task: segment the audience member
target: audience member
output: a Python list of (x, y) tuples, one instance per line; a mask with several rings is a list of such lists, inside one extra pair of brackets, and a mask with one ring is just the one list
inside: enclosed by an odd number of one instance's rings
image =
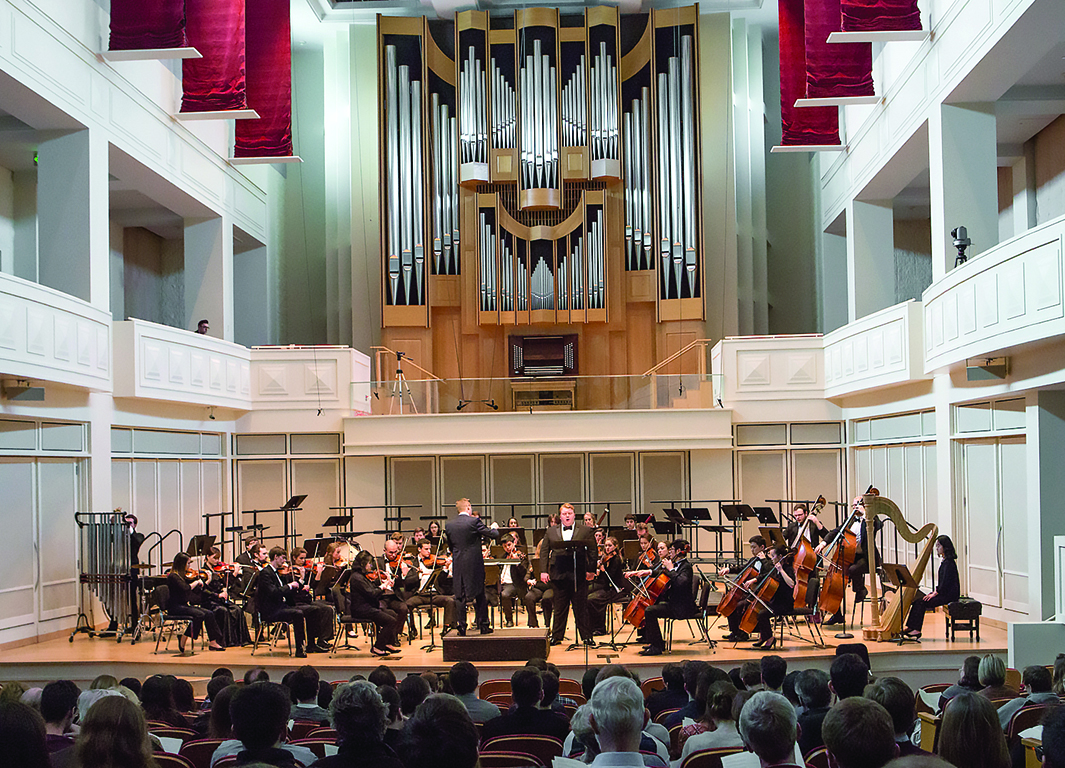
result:
[(888, 763), (884, 768), (956, 768), (949, 763), (938, 756), (923, 751), (921, 754), (898, 757)]
[(540, 701), (538, 705), (539, 709), (549, 710), (557, 712), (564, 712), (564, 708), (558, 700), (559, 696), (559, 677), (555, 674), (549, 671), (542, 671), (541, 677), (542, 688)]
[(652, 719), (656, 717), (663, 711), (679, 709), (685, 706), (689, 701), (689, 697), (685, 689), (683, 665), (670, 663), (664, 666), (662, 670), (662, 676), (665, 688), (651, 693), (646, 699), (646, 706)]
[(835, 655), (839, 656), (847, 653), (851, 653), (859, 656), (869, 670), (873, 670), (867, 646), (863, 643), (841, 643), (836, 648)]
[[(652, 722), (648, 720), (643, 729), (640, 746), (642, 752), (648, 753), (645, 757), (645, 763), (652, 768), (663, 768), (669, 765), (670, 758), (669, 745), (670, 737), (669, 732), (663, 725)], [(623, 677), (629, 679), (638, 684), (640, 683), (629, 669), (619, 664), (609, 664), (602, 667), (596, 675), (596, 686), (608, 679), (615, 677)], [(566, 738), (563, 754), (568, 754), (573, 742), (573, 734), (569, 733)]]
[(5, 684), (0, 692), (0, 702), (4, 702), (8, 701), (15, 702), (19, 702), (26, 690), (25, 686), (18, 682), (10, 682)]
[(800, 751), (804, 756), (813, 750), (824, 745), (822, 734), (823, 722), (830, 708), (832, 693), (828, 676), (824, 671), (817, 669), (808, 669), (801, 672), (796, 684), (796, 691), (803, 710), (797, 719), (800, 728), (799, 743)]
[(219, 693), (234, 682), (231, 676), (213, 676), (208, 682), (206, 690), (206, 697), (204, 703), (204, 708), (196, 717), (192, 726), (195, 731), (202, 736), (206, 736), (210, 726), (215, 700)]
[(1, 700), (0, 705), (0, 751), (3, 755), (3, 764), (23, 768), (49, 768), (50, 764), (48, 747), (46, 743), (46, 727), (41, 714), (17, 700)]
[(186, 679), (168, 675), (174, 700), (175, 708), (182, 713), (187, 713), (195, 711), (196, 707), (194, 690), (192, 684)]
[(1043, 768), (1065, 768), (1065, 707), (1057, 707), (1048, 713), (1044, 719), (1042, 734)]
[(864, 696), (884, 707), (891, 717), (899, 756), (929, 754), (911, 742), (911, 736), (917, 719), (914, 693), (906, 683), (897, 677), (884, 677), (867, 686)]
[(398, 683), (397, 689), (400, 698), (402, 714), (409, 719), (418, 707), (431, 693), (429, 685), (420, 675), (409, 675)]
[(149, 738), (145, 717), (141, 709), (121, 695), (102, 697), (93, 703), (82, 723), (75, 747), (79, 768), (154, 768), (155, 764), (152, 758), (152, 743)]
[(775, 655), (762, 656), (760, 663), (760, 668), (761, 682), (765, 690), (768, 690), (780, 693), (785, 678), (787, 674), (787, 662), (782, 657)]
[(403, 727), (405, 723), (401, 710), (401, 704), (399, 695), (395, 688), (385, 685), (375, 687), (388, 709), (386, 730), (384, 737), (384, 743), (398, 753)]
[(802, 671), (794, 670), (786, 674), (781, 687), (781, 692), (796, 708), (798, 714), (801, 707), (796, 691), (796, 683)]
[(270, 680), (268, 672), (263, 667), (254, 667), (246, 672), (243, 678), (244, 685), (249, 685), (256, 682), (269, 682)]
[(829, 674), (830, 678), (830, 686), (839, 701), (852, 697), (862, 697), (866, 685), (869, 683), (869, 666), (856, 654), (849, 653), (836, 656), (831, 665)]
[(19, 699), (20, 702), (28, 706), (35, 711), (40, 712), (40, 704), (41, 696), (43, 692), (43, 688), (39, 687), (32, 687), (25, 691)]
[(212, 755), (211, 766), (224, 757), (237, 754), (237, 765), (259, 762), (280, 768), (294, 768), (297, 761), (308, 767), (318, 758), (306, 747), (282, 742), (288, 723), (291, 705), (289, 694), (282, 685), (268, 682), (258, 682), (240, 688), (234, 693), (230, 706), (230, 713), (234, 739), (222, 742)]
[(508, 712), (485, 723), (481, 729), (482, 742), (499, 735), (523, 734), (538, 734), (552, 736), (564, 741), (569, 733), (568, 723), (565, 717), (555, 712), (537, 709), (537, 705), (541, 698), (542, 686), (541, 675), (535, 668), (523, 667), (514, 672), (511, 678), (512, 699), (515, 706)]
[(1000, 706), (997, 711), (1001, 727), (1005, 730), (1014, 714), (1024, 706), (1029, 704), (1034, 705), (1048, 704), (1058, 706), (1061, 702), (1059, 696), (1052, 691), (1052, 679), (1051, 672), (1043, 665), (1032, 665), (1025, 668), (1022, 675), (1022, 680), (1027, 691), (1027, 695), (1014, 698)]
[(951, 700), (945, 709), (939, 731), (938, 755), (959, 768), (1010, 768), (1010, 760), (1004, 734), (1000, 726), (996, 709), (989, 699), (983, 695), (966, 692), (958, 695)]
[(397, 688), (397, 679), (394, 673), (387, 665), (378, 665), (368, 676), (367, 680), (375, 686), (387, 685), (393, 688)]
[(739, 669), (739, 674), (744, 690), (755, 692), (763, 690), (761, 665), (759, 661), (749, 660), (742, 663)]
[(1053, 667), (1053, 677), (1052, 690), (1060, 696), (1065, 695), (1065, 653), (1059, 653), (1056, 657)]
[(333, 687), (328, 681), (320, 680), (317, 701), (318, 706), (324, 709), (328, 710), (334, 695), (334, 691)]
[[(230, 713), (232, 698), (241, 687), (235, 684), (231, 684), (217, 692), (213, 698), (207, 730), (207, 738), (229, 740), (233, 739), (231, 714)], [(225, 678), (212, 678), (216, 680)]]
[(190, 724), (181, 712), (176, 708), (173, 693), (173, 683), (168, 677), (161, 675), (155, 675), (146, 679), (143, 684), (140, 698), (146, 719), (150, 721), (162, 723), (175, 727), (189, 728)]
[(594, 689), (598, 674), (602, 667), (594, 666), (586, 669), (582, 676), (581, 685), (583, 694), (586, 701), (591, 698), (591, 694)]
[(981, 660), (978, 669), (978, 677), (981, 687), (980, 694), (989, 699), (1013, 698), (1017, 695), (1017, 691), (1005, 685), (1006, 673), (1006, 666), (1002, 659), (992, 654), (986, 654)]
[(953, 684), (941, 693), (939, 701), (939, 709), (941, 712), (949, 700), (960, 693), (967, 691), (978, 692), (982, 687), (979, 682), (979, 671), (980, 657), (975, 656), (966, 657), (960, 670), (960, 677), (957, 683)]
[(100, 674), (90, 683), (89, 690), (111, 689), (115, 688), (119, 685), (119, 681), (113, 675), (107, 674)]
[[(477, 730), (464, 705), (456, 697), (446, 694), (433, 694), (426, 699), (407, 723), (403, 735), (401, 755), (406, 768), (474, 768), (478, 761), (478, 739)], [(539, 676), (536, 670), (519, 670), (515, 675), (523, 673)], [(506, 714), (489, 722), (497, 723), (505, 719)], [(533, 702), (527, 704), (525, 708), (534, 710), (535, 696)]]
[(602, 766), (634, 768), (644, 768), (644, 760), (640, 753), (642, 730), (648, 718), (640, 688), (632, 679), (618, 676), (610, 678), (596, 685), (589, 702), (591, 727), (596, 735), (600, 751), (590, 764), (594, 766)]
[(137, 678), (133, 677), (128, 677), (120, 680), (120, 685), (129, 689), (139, 698), (141, 693), (142, 685), (141, 681)]
[(310, 721), (328, 725), (331, 723), (329, 711), (319, 706), (318, 702), (320, 675), (313, 666), (305, 665), (295, 671), (291, 681), (291, 693), (296, 702), (292, 706), (289, 718), (293, 720)]
[(572, 758), (579, 759), (586, 764), (591, 762), (599, 753), (599, 745), (591, 723), (591, 706), (586, 704), (579, 707), (571, 719), (570, 724), (571, 733), (573, 740), (568, 756)]
[(702, 723), (703, 731), (686, 735), (683, 728), (677, 742), (680, 749), (680, 759), (673, 764), (679, 766), (689, 754), (697, 750), (728, 747), (743, 747), (743, 742), (733, 715), (733, 699), (737, 691), (730, 681), (719, 681), (712, 684), (709, 688), (706, 700), (706, 708)]
[(827, 713), (822, 726), (822, 733), (830, 764), (836, 768), (880, 768), (899, 755), (891, 716), (885, 708), (871, 699), (859, 697), (850, 697), (839, 702)]
[(691, 699), (676, 712), (666, 718), (663, 725), (668, 729), (679, 723), (683, 722), (686, 718), (694, 721), (700, 718), (705, 709), (705, 701), (697, 701), (696, 697), (700, 674), (711, 667), (708, 663), (700, 660), (690, 660), (685, 663), (683, 668), (684, 688)]
[(388, 707), (375, 686), (367, 681), (342, 684), (337, 690), (330, 705), (330, 715), (337, 733), (338, 754), (318, 759), (314, 764), (314, 768), (403, 768), (403, 764), (392, 749), (384, 744), (388, 715)]
[(476, 691), (478, 686), (479, 674), (477, 668), (471, 663), (467, 661), (461, 661), (451, 667), (448, 677), (454, 694), (466, 707), (474, 723), (483, 723), (501, 715), (499, 707), (492, 703), (477, 697)]
[(61, 680), (47, 684), (42, 693), (40, 711), (45, 723), (47, 751), (51, 754), (72, 746), (75, 740), (71, 728), (77, 709), (77, 704), (80, 690), (76, 684), (68, 680)]
[(739, 732), (745, 744), (759, 759), (762, 766), (779, 765), (792, 766), (796, 749), (797, 726), (794, 708), (782, 695), (767, 691), (760, 691), (754, 693), (743, 706), (738, 722)]
[(77, 705), (78, 711), (77, 721), (79, 724), (84, 722), (91, 707), (98, 701), (104, 698), (116, 696), (124, 696), (121, 692), (115, 689), (91, 689), (82, 692), (79, 696)]

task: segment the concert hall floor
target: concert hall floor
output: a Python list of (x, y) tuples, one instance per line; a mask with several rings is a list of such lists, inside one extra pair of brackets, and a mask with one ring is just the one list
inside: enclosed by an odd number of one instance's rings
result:
[[(383, 662), (402, 675), (409, 671), (442, 670), (450, 666), (442, 661), (442, 649), (429, 652), (418, 650), (423, 643), (404, 644), (402, 652), (383, 660), (371, 655), (364, 637), (351, 640), (360, 650), (340, 650), (337, 655), (311, 654), (306, 661), (291, 658), (283, 641), (272, 654), (261, 649), (252, 657), (251, 646), (218, 652), (198, 651), (191, 657), (179, 657), (173, 652), (153, 653), (155, 642), (149, 636), (132, 646), (126, 638), (119, 644), (113, 639), (77, 635), (72, 643), (63, 638), (6, 650), (0, 655), (0, 680), (16, 680), (35, 685), (63, 678), (86, 684), (100, 673), (143, 678), (156, 673), (169, 673), (190, 679), (201, 695), (212, 670), (224, 665), (240, 676), (251, 666), (267, 667), (275, 681), (302, 662), (315, 665), (327, 680), (347, 679), (355, 673), (365, 674)], [(921, 643), (868, 643), (874, 674), (899, 676), (913, 686), (955, 681), (965, 656), (1006, 652), (1007, 629), (984, 622), (981, 626), (981, 642), (970, 641), (967, 633), (959, 633), (955, 642), (947, 641), (942, 616), (937, 612), (925, 623), (926, 634)], [(641, 678), (659, 675), (663, 664), (697, 657), (727, 669), (750, 659), (759, 659), (764, 652), (745, 644), (720, 643), (712, 652), (704, 644), (688, 645), (691, 635), (681, 621), (677, 623), (672, 651), (658, 657), (641, 657), (638, 644), (623, 647), (616, 653), (602, 647), (585, 652), (583, 648), (567, 651), (565, 646), (552, 647), (549, 659), (561, 668), (564, 677), (580, 679), (585, 666), (608, 663), (602, 654), (612, 654), (610, 660), (637, 669)], [(822, 630), (828, 647), (819, 649), (785, 635), (785, 643), (771, 652), (786, 658), (791, 669), (817, 667), (827, 670), (838, 643), (861, 642), (861, 629), (851, 629), (854, 639), (835, 639), (840, 626)], [(482, 680), (509, 676), (519, 662), (478, 662)], [(715, 626), (710, 631), (711, 638), (720, 638), (723, 630)]]

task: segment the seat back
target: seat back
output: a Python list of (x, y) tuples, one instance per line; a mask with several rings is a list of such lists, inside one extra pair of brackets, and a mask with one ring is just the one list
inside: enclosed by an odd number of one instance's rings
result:
[(512, 696), (509, 690), (505, 692), (498, 692), (490, 694), (487, 696), (482, 696), (483, 699), (498, 706), (501, 710), (506, 711), (512, 705)]
[(289, 729), (289, 741), (297, 740), (309, 737), (310, 733), (321, 728), (323, 724), (317, 721), (295, 719)]
[(1019, 691), (1022, 685), (1022, 675), (1019, 670), (1012, 668), (1007, 668), (1006, 672), (1005, 683), (1006, 686), (1016, 691)]
[(164, 752), (155, 752), (152, 756), (158, 768), (195, 768), (190, 760), (182, 756)]
[(171, 726), (166, 724), (153, 724), (148, 725), (149, 732), (159, 737), (174, 738), (180, 739), (183, 741), (196, 739), (197, 733), (191, 729)]
[(325, 739), (335, 744), (337, 739), (337, 733), (335, 729), (327, 726), (320, 726), (320, 725), (306, 734), (305, 738), (312, 739)]
[(734, 747), (730, 748), (714, 748), (694, 751), (681, 763), (681, 768), (721, 768), (722, 764), (722, 757), (743, 751), (742, 747)]
[(513, 751), (495, 750), (481, 750), (478, 761), (480, 768), (534, 768), (540, 764), (536, 756), (526, 753)]
[(210, 759), (217, 747), (222, 743), (222, 739), (196, 739), (187, 741), (182, 744), (179, 754), (189, 760), (195, 768), (210, 768)]
[(991, 699), (991, 702), (997, 710), (1007, 703), (1017, 698), (1016, 696), (1012, 696), (1008, 697), (996, 698)]
[[(481, 682), (478, 691), (478, 697), (487, 700), (487, 697), (495, 693), (504, 692), (510, 695), (511, 689), (509, 679), (494, 679)], [(560, 691), (561, 689), (561, 679), (560, 681)]]
[(554, 758), (563, 755), (563, 742), (556, 738), (544, 735), (526, 734), (518, 734), (516, 735), (501, 735), (489, 739), (481, 746), (485, 750), (499, 750), (526, 753), (532, 755), (538, 760), (540, 765), (550, 766)]
[(559, 678), (559, 695), (570, 697), (579, 696), (583, 698), (584, 694), (582, 686), (579, 681), (563, 678)]
[(326, 746), (336, 746), (335, 740), (316, 738), (303, 738), (288, 741), (288, 743), (305, 747), (311, 750), (319, 758), (327, 757)]
[(942, 683), (923, 686), (915, 692), (915, 708), (917, 713), (926, 712), (934, 714), (939, 711), (939, 704), (941, 693), (951, 686), (948, 684)]
[(679, 736), (684, 724), (680, 722), (668, 728), (668, 734), (669, 738), (668, 749), (670, 756), (674, 758), (679, 757), (681, 751), (679, 741)]
[(1011, 746), (1018, 737), (1021, 732), (1040, 724), (1045, 716), (1050, 710), (1061, 705), (1057, 704), (1026, 704), (1013, 714), (1006, 728), (1006, 735), (1007, 741)]
[(151, 606), (157, 609), (161, 612), (165, 612), (169, 597), (169, 587), (165, 584), (160, 584), (154, 588), (150, 594), (149, 601)]
[(664, 690), (666, 686), (663, 679), (660, 675), (659, 677), (652, 677), (645, 680), (641, 683), (641, 690), (645, 698), (655, 691)]
[(937, 753), (938, 747), (939, 728), (942, 722), (942, 717), (938, 715), (933, 715), (922, 711), (918, 716), (921, 722), (921, 727), (920, 748), (926, 752)]
[(803, 758), (808, 768), (829, 768), (827, 749), (824, 745), (812, 750)]
[(659, 724), (664, 724), (668, 717), (679, 711), (679, 708), (672, 708), (670, 709), (662, 710), (653, 718), (653, 722)]

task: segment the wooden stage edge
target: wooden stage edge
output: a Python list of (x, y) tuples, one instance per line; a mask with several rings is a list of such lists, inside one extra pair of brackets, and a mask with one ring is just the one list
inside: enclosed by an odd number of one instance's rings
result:
[[(446, 670), (452, 663), (444, 661), (439, 636), (436, 651), (419, 650), (429, 639), (403, 646), (402, 652), (383, 660), (371, 655), (365, 637), (352, 639), (358, 650), (339, 650), (336, 656), (312, 653), (305, 662), (288, 656), (287, 645), (280, 644), (275, 652), (264, 652), (261, 647), (253, 657), (250, 646), (215, 653), (198, 649), (194, 656), (178, 657), (175, 651), (154, 653), (154, 639), (146, 638), (132, 646), (126, 638), (119, 644), (113, 639), (78, 635), (71, 644), (65, 637), (5, 651), (0, 658), (0, 680), (40, 685), (54, 679), (71, 679), (84, 685), (101, 673), (142, 678), (159, 673), (173, 674), (190, 680), (201, 695), (212, 671), (225, 665), (239, 677), (252, 666), (264, 666), (276, 681), (303, 662), (318, 667), (324, 680), (342, 680), (358, 673), (365, 674), (384, 662), (400, 676), (413, 672)], [(867, 642), (874, 675), (896, 675), (914, 687), (931, 683), (955, 681), (965, 656), (1006, 652), (1007, 630), (991, 625), (981, 625), (981, 641), (970, 641), (968, 633), (959, 634), (954, 642), (947, 639), (939, 614), (932, 614), (924, 627), (928, 631), (920, 643)], [(758, 660), (765, 652), (745, 644), (720, 643), (712, 651), (703, 643), (688, 645), (693, 636), (680, 621), (675, 628), (673, 650), (659, 657), (640, 657), (638, 645), (623, 646), (616, 653), (605, 648), (566, 650), (568, 643), (551, 648), (549, 658), (567, 678), (580, 679), (586, 666), (602, 665), (609, 660), (600, 655), (611, 654), (609, 661), (634, 668), (642, 679), (659, 675), (663, 664), (697, 658), (728, 670), (747, 660)], [(850, 628), (853, 639), (835, 639), (839, 626), (822, 630), (827, 647), (817, 648), (786, 635), (784, 644), (770, 652), (785, 657), (791, 670), (817, 667), (828, 671), (838, 643), (862, 642), (860, 628)], [(476, 661), (482, 680), (509, 676), (523, 661)], [(710, 629), (710, 637), (720, 639), (724, 622)], [(508, 630), (497, 629), (492, 638), (505, 638)]]

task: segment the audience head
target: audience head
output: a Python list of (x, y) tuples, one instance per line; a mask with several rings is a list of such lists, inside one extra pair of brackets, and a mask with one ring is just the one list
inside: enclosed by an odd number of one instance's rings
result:
[(68, 726), (73, 719), (77, 706), (78, 698), (81, 692), (76, 684), (68, 680), (61, 680), (50, 683), (43, 688), (40, 705), (40, 711), (46, 723), (58, 727)]
[(41, 687), (32, 687), (24, 692), (19, 700), (36, 711), (40, 712), (40, 703), (43, 690)]
[(471, 663), (467, 661), (460, 661), (452, 666), (448, 676), (455, 695), (461, 696), (473, 693), (477, 689), (479, 678), (479, 674), (475, 666)]
[(1052, 690), (1059, 695), (1065, 694), (1065, 653), (1059, 653), (1055, 660), (1052, 679)]
[(739, 675), (745, 689), (749, 690), (760, 684), (762, 679), (761, 666), (759, 661), (749, 660), (741, 663)]
[(865, 664), (867, 668), (871, 671), (872, 667), (867, 645), (863, 643), (843, 643), (836, 647), (835, 655), (838, 656), (849, 653), (858, 655)]
[[(435, 768), (474, 768), (478, 760), (479, 737), (473, 722), (464, 704), (456, 697), (446, 694), (433, 694), (426, 699), (403, 728), (402, 752), (406, 765), (431, 766)], [(522, 670), (518, 673), (527, 671), (537, 675), (536, 670)]]
[(992, 654), (987, 654), (981, 658), (978, 669), (978, 679), (980, 684), (985, 687), (1001, 686), (1004, 685), (1006, 676), (1006, 667), (1002, 659)]
[(233, 677), (226, 675), (215, 675), (208, 683), (206, 689), (207, 698), (213, 710), (217, 695), (225, 688), (234, 683)]
[(389, 724), (402, 722), (401, 703), (398, 691), (391, 686), (385, 685), (380, 685), (375, 688), (381, 696), (388, 709), (387, 714)]
[(5, 700), (0, 703), (0, 743), (3, 747), (5, 764), (22, 768), (49, 768), (50, 762), (45, 736), (45, 723), (42, 715), (29, 706), (18, 701)]
[(850, 697), (840, 702), (827, 713), (822, 725), (822, 736), (829, 755), (830, 765), (836, 768), (881, 768), (898, 755), (892, 718), (886, 709), (874, 700), (858, 697)]
[(866, 687), (864, 697), (878, 703), (887, 711), (891, 719), (896, 736), (909, 736), (916, 720), (915, 697), (911, 688), (902, 680), (896, 677), (883, 677)]
[(963, 692), (950, 700), (946, 706), (939, 732), (939, 755), (952, 764), (969, 768), (1008, 768), (1011, 764), (1005, 739), (996, 708), (988, 698), (977, 693)]
[(741, 677), (739, 667), (734, 667), (728, 670), (727, 675), (730, 680), (738, 690), (742, 691), (746, 690)]
[(775, 655), (768, 655), (761, 658), (760, 665), (761, 682), (765, 685), (767, 689), (775, 690), (779, 691), (787, 674), (787, 663), (782, 657)]
[(110, 689), (117, 687), (119, 683), (116, 677), (109, 674), (101, 674), (94, 679), (89, 686), (89, 690)]
[(789, 760), (794, 753), (797, 734), (797, 726), (795, 710), (785, 697), (777, 693), (768, 691), (760, 691), (753, 694), (742, 707), (738, 723), (738, 729), (746, 745), (764, 762), (773, 763)]
[(583, 694), (586, 700), (590, 699), (593, 690), (601, 667), (595, 666), (586, 669), (582, 677), (581, 684)]
[(683, 670), (684, 686), (688, 693), (694, 698), (696, 691), (700, 674), (710, 666), (707, 662), (699, 660), (690, 660), (684, 664)]
[(128, 677), (120, 680), (120, 686), (127, 688), (139, 697), (141, 693), (142, 685), (141, 681), (137, 678), (132, 677)]
[(99, 701), (105, 698), (124, 695), (116, 689), (90, 689), (81, 693), (78, 698), (78, 722), (83, 723), (90, 709)]
[(426, 681), (429, 686), (431, 693), (439, 692), (440, 686), (440, 680), (437, 674), (429, 670), (421, 672), (420, 676)]
[(861, 697), (869, 680), (869, 667), (857, 654), (846, 653), (837, 656), (833, 661), (830, 668), (830, 685), (832, 690), (840, 700), (852, 697)]
[(829, 676), (823, 671), (819, 669), (808, 669), (801, 672), (796, 684), (796, 691), (800, 704), (807, 709), (812, 709), (830, 706), (832, 693), (829, 683)]
[(261, 667), (254, 667), (246, 672), (243, 678), (244, 685), (249, 685), (256, 682), (269, 682), (269, 675), (265, 669)]
[(409, 675), (398, 683), (397, 690), (400, 697), (402, 713), (408, 717), (412, 716), (417, 708), (431, 693), (430, 687), (426, 680), (419, 675)]
[(222, 676), (226, 676), (234, 680), (234, 673), (230, 668), (226, 667), (219, 667), (214, 670), (211, 675), (212, 678)]
[(548, 663), (545, 658), (537, 657), (533, 657), (526, 662), (525, 666), (535, 668), (541, 672), (548, 669)]
[(102, 697), (93, 704), (82, 722), (75, 748), (80, 768), (111, 768), (116, 765), (125, 768), (145, 768), (155, 764), (151, 757), (152, 745), (148, 735), (145, 717), (141, 709), (121, 695)]
[(798, 679), (801, 674), (800, 670), (793, 670), (786, 675), (781, 687), (781, 692), (794, 706), (799, 706), (800, 702), (796, 690), (796, 684)]
[(704, 721), (718, 723), (725, 720), (733, 720), (733, 700), (738, 690), (729, 681), (718, 681), (710, 685), (707, 694), (704, 715)]
[(721, 682), (727, 682), (731, 684), (729, 676), (721, 669), (711, 666), (707, 666), (700, 674), (693, 700), (696, 705), (705, 709), (710, 689), (715, 684)]
[(574, 743), (583, 747), (582, 762), (588, 762), (600, 753), (599, 744), (591, 724), (591, 707), (588, 703), (578, 707), (571, 718), (570, 727), (574, 737)]
[(1044, 755), (1043, 768), (1065, 768), (1065, 706), (1058, 706), (1050, 709), (1043, 722), (1042, 745)]
[(951, 764), (936, 755), (926, 753), (921, 754), (915, 754), (899, 757), (889, 762), (885, 768), (955, 768)]
[(170, 677), (172, 694), (174, 698), (175, 707), (181, 712), (192, 712), (195, 708), (195, 694), (192, 684), (187, 680), (183, 678)]
[(592, 728), (597, 735), (602, 752), (638, 751), (642, 730), (647, 721), (644, 699), (639, 686), (628, 677), (617, 676), (604, 680), (596, 685), (589, 703)]
[(304, 665), (295, 671), (290, 681), (291, 693), (298, 703), (307, 703), (317, 700), (320, 676), (318, 672), (313, 666)]
[(731, 715), (732, 719), (738, 723), (744, 705), (753, 697), (756, 692), (737, 689), (737, 692), (733, 695), (732, 710)]
[[(212, 698), (212, 705), (208, 727), (208, 737), (218, 739), (228, 739), (232, 737), (231, 703), (233, 696), (241, 687), (235, 684), (230, 684), (218, 691)], [(225, 678), (212, 678), (216, 680)]]
[(397, 684), (397, 680), (395, 675), (389, 667), (385, 665), (380, 665), (369, 674), (367, 681), (376, 686), (387, 685), (396, 689)]
[(234, 695), (231, 702), (230, 709), (234, 737), (242, 742), (246, 749), (254, 751), (270, 748), (277, 744), (285, 733), (290, 714), (291, 707), (289, 694), (281, 684), (260, 682), (240, 688)]
[(684, 687), (684, 674), (682, 665), (674, 663), (669, 663), (664, 666), (662, 670), (662, 677), (666, 689), (673, 691), (683, 691)]
[(319, 707), (326, 709), (330, 706), (334, 693), (333, 687), (329, 682), (322, 680), (319, 681), (317, 699), (317, 703)]
[(979, 681), (979, 671), (980, 657), (974, 655), (966, 657), (960, 671), (961, 676), (958, 683), (962, 687), (978, 691), (981, 687)]
[(542, 690), (540, 704), (544, 708), (550, 708), (558, 697), (559, 689), (559, 677), (554, 673), (550, 671), (543, 671), (541, 675)]
[(1030, 665), (1024, 669), (1022, 677), (1023, 682), (1029, 693), (1047, 693), (1051, 691), (1052, 687), (1052, 679), (1051, 672), (1045, 666), (1039, 665)]
[(388, 707), (375, 686), (367, 681), (358, 681), (339, 686), (330, 705), (330, 710), (333, 726), (336, 730), (338, 743), (342, 745), (371, 745), (381, 742), (388, 722)]
[(512, 699), (515, 705), (520, 707), (535, 706), (540, 700), (542, 692), (542, 679), (539, 671), (531, 667), (524, 667), (517, 670), (512, 674), (511, 683)]
[(162, 675), (155, 675), (146, 679), (142, 686), (141, 701), (145, 712), (150, 719), (155, 719), (154, 714), (168, 712), (175, 709), (171, 680)]

